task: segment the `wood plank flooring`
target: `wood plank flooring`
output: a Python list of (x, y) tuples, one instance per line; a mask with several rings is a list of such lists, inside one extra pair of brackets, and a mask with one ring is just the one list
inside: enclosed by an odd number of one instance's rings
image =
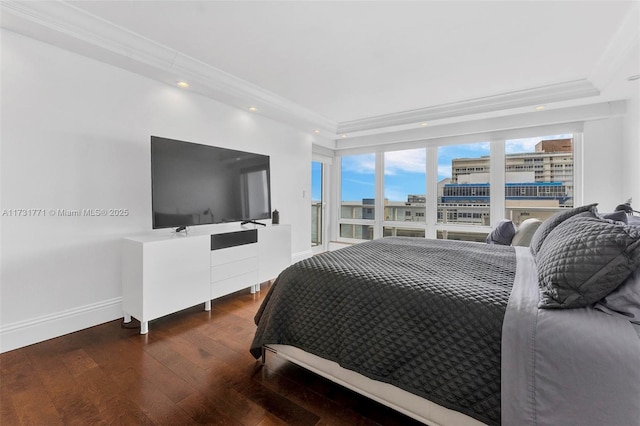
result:
[(115, 321), (0, 355), (0, 425), (89, 425), (112, 424), (137, 425), (179, 425), (202, 424), (227, 425), (417, 425), (415, 421), (277, 357), (269, 356), (265, 367), (252, 358), (248, 351), (255, 329), (253, 317), (270, 286), (265, 282), (260, 293), (252, 295), (247, 290), (213, 301), (211, 312), (205, 312), (201, 305), (151, 322), (149, 335), (140, 335), (139, 330), (122, 328), (120, 321)]

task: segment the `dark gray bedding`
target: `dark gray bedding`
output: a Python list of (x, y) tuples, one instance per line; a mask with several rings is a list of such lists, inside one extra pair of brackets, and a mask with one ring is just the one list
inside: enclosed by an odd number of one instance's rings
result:
[(309, 258), (288, 268), (276, 280), (256, 316), (257, 331), (250, 352), (258, 359), (263, 344), (275, 343), (291, 345), (330, 360), (373, 379), (388, 383), (489, 424), (500, 424), (501, 384), (501, 338), (503, 318), (515, 276), (516, 263), (514, 247), (472, 243), (395, 237), (378, 240)]

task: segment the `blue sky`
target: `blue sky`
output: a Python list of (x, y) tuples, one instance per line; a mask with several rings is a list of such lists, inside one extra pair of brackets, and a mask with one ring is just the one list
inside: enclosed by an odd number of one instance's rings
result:
[[(391, 201), (406, 201), (408, 194), (426, 194), (426, 150), (422, 149), (385, 152), (385, 197)], [(341, 201), (358, 201), (364, 198), (375, 198), (375, 154), (363, 154), (342, 157), (342, 186)], [(472, 158), (489, 155), (490, 145), (487, 141), (473, 144), (443, 146), (438, 148), (438, 181), (451, 176), (451, 159), (456, 158)], [(505, 149), (507, 154), (522, 152), (534, 152), (535, 144), (542, 140), (567, 138), (573, 135), (558, 135), (519, 139), (506, 141)], [(321, 172), (319, 163), (312, 163), (312, 200), (320, 200), (320, 185), (315, 183), (320, 181)]]
[(321, 200), (321, 190), (322, 168), (322, 164), (318, 162), (312, 162), (312, 201), (317, 201)]

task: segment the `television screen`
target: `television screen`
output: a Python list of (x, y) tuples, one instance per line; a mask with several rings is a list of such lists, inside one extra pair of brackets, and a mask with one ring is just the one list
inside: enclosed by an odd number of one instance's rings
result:
[(270, 186), (270, 156), (151, 136), (152, 203), (153, 229), (250, 220), (267, 219), (271, 217)]

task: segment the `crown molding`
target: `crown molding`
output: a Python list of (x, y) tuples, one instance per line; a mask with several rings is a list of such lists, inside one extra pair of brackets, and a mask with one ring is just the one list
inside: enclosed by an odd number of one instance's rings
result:
[(490, 139), (500, 132), (534, 127), (575, 123), (624, 115), (626, 111), (626, 101), (613, 101), (551, 110), (537, 111), (505, 116), (445, 124), (437, 126), (375, 134), (344, 139), (336, 142), (336, 153), (352, 150), (366, 149), (370, 151), (372, 146), (378, 149), (393, 146), (399, 146), (403, 143), (425, 143), (429, 141), (464, 137), (472, 135), (476, 140), (486, 138)]
[(318, 129), (324, 133), (335, 134), (337, 123), (276, 94), (191, 57), (89, 13), (64, 1), (29, 2), (16, 1), (8, 2), (2, 1), (0, 5), (2, 13), (2, 27), (42, 41), (172, 85), (179, 80), (189, 81), (189, 90), (242, 109), (257, 105), (259, 114), (294, 126), (308, 132)]
[(338, 128), (339, 134), (370, 130), (421, 122), (428, 122), (434, 120), (503, 110), (527, 106), (544, 104), (599, 95), (599, 91), (587, 80), (577, 80), (568, 82), (543, 86), (530, 89), (510, 92), (502, 94), (429, 107), (339, 123)]

